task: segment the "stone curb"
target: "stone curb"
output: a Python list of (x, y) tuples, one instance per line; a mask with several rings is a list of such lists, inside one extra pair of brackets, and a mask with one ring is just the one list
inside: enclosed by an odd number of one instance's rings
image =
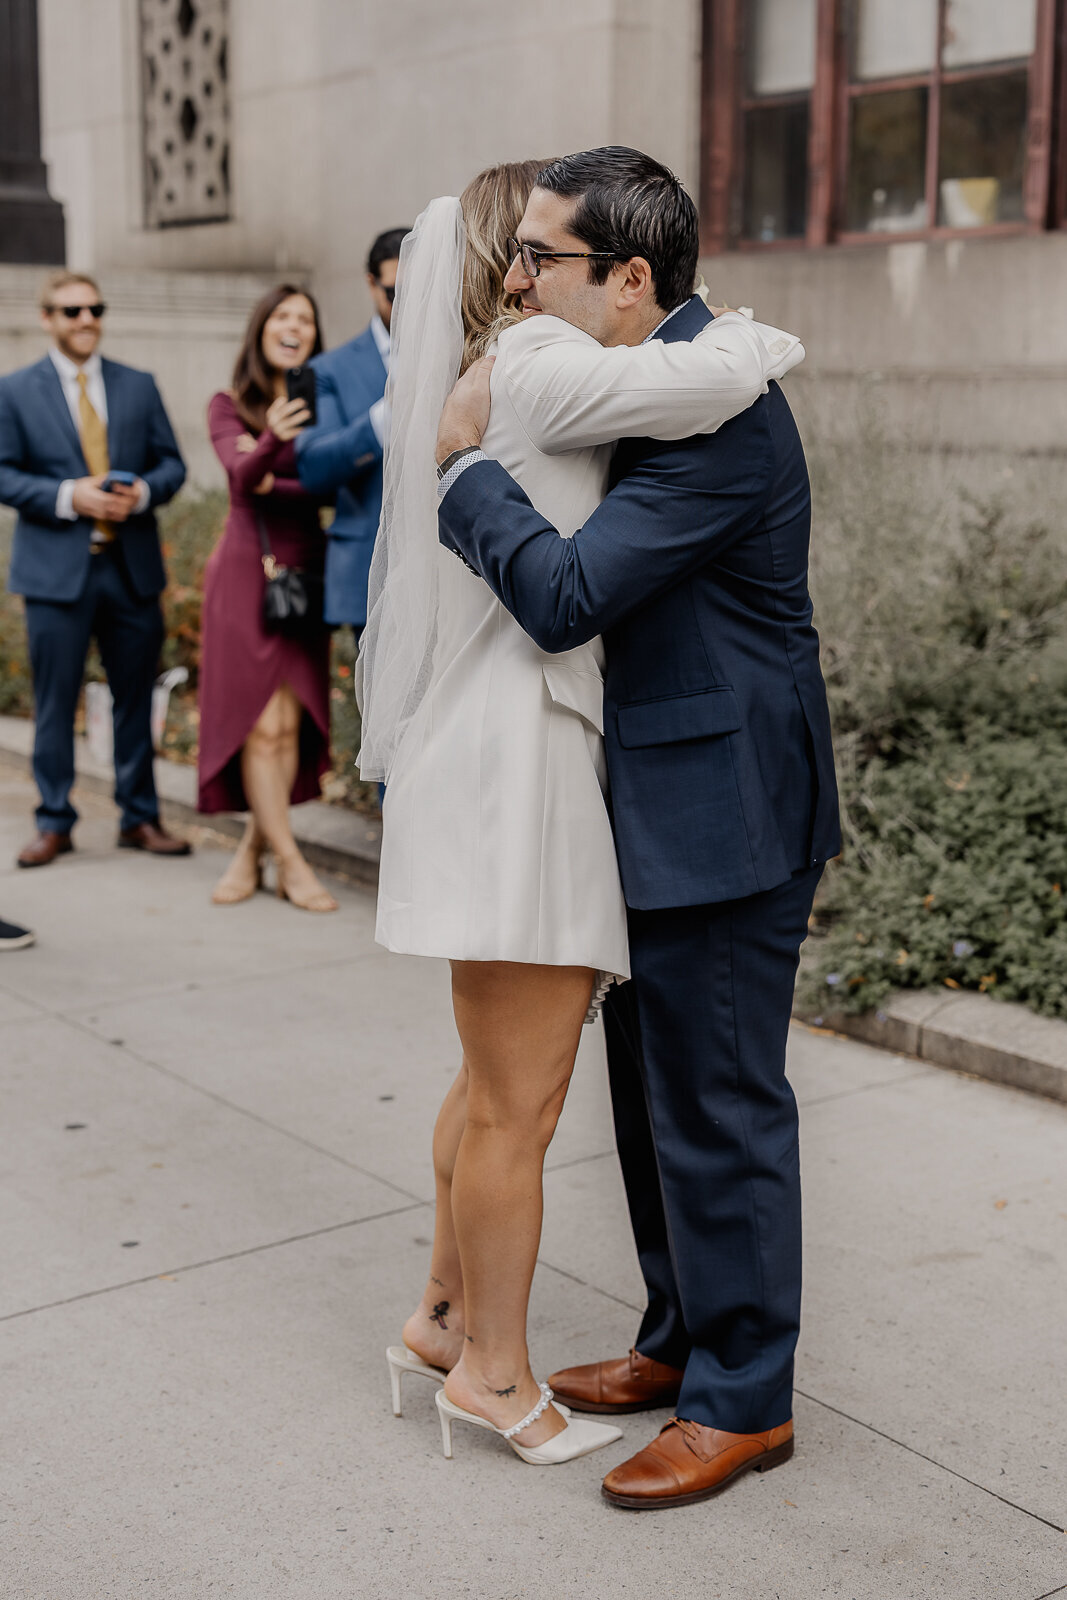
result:
[[(879, 1011), (856, 1016), (826, 1013), (817, 1020), (811, 1012), (797, 1016), (800, 1021), (939, 1066), (1006, 1085), (1067, 1104), (1067, 1022), (1038, 1016), (1026, 1007), (975, 994), (940, 991), (902, 991), (889, 999)], [(294, 834), (312, 865), (368, 886), (377, 885), (381, 838), (381, 821), (322, 802), (310, 802), (291, 811)], [(243, 830), (243, 818), (227, 814), (204, 818), (196, 812), (196, 776), (193, 768), (157, 759), (156, 785), (168, 817), (237, 838)], [(26, 769), (32, 751), (33, 723), (0, 715), (0, 761)], [(92, 792), (111, 796), (113, 772), (92, 762), (84, 738), (75, 741), (78, 783)]]
[(1067, 1021), (1039, 1016), (1023, 1005), (999, 1001), (980, 994), (942, 990), (901, 991), (887, 999), (878, 1011), (857, 1015), (824, 1013), (818, 1020), (808, 1011), (799, 1020), (938, 1066), (1006, 1085), (1067, 1104)]
[[(292, 830), (306, 858), (313, 866), (369, 886), (377, 885), (381, 837), (381, 820), (321, 802), (310, 802), (291, 809)], [(167, 819), (203, 827), (232, 838), (241, 837), (245, 818), (234, 814), (200, 815), (196, 809), (196, 773), (194, 768), (157, 758), (155, 768), (157, 790)], [(0, 715), (0, 762), (26, 769), (31, 759), (34, 724), (24, 719)], [(115, 778), (111, 769), (93, 762), (84, 739), (75, 740), (75, 760), (78, 784), (90, 792), (111, 797)]]

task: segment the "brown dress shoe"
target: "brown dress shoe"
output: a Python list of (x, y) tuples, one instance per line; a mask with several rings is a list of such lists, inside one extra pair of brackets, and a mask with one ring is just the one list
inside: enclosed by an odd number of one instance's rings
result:
[(187, 856), (192, 853), (190, 844), (167, 833), (158, 822), (145, 822), (130, 829), (122, 830), (119, 835), (118, 844), (120, 848), (135, 849), (162, 856)]
[(682, 1371), (650, 1359), (631, 1349), (628, 1356), (565, 1369), (551, 1375), (548, 1381), (555, 1395), (576, 1410), (584, 1412), (615, 1414), (641, 1411), (676, 1404), (684, 1375)]
[(58, 855), (70, 852), (74, 847), (70, 834), (46, 830), (41, 830), (35, 836), (21, 851), (16, 859), (19, 867), (27, 868), (50, 864)]
[(638, 1454), (611, 1471), (603, 1481), (602, 1493), (613, 1504), (637, 1510), (689, 1505), (717, 1494), (748, 1470), (763, 1472), (787, 1461), (794, 1452), (793, 1421), (762, 1433), (736, 1434), (675, 1417), (670, 1420), (655, 1439)]

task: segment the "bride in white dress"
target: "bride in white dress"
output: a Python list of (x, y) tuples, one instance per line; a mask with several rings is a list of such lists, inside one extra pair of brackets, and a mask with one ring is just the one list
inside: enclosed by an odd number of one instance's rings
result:
[(387, 783), (376, 936), (389, 950), (449, 958), (463, 1065), (439, 1113), (434, 1140), (437, 1211), (429, 1282), (389, 1359), (397, 1413), (404, 1371), (450, 1380), (438, 1401), (446, 1434), (455, 1416), (499, 1429), (525, 1460), (552, 1463), (594, 1450), (620, 1436), (615, 1427), (567, 1420), (533, 1378), (525, 1348), (526, 1310), (540, 1236), (542, 1166), (567, 1092), (583, 1021), (591, 1019), (610, 984), (629, 977), (625, 913), (606, 802), (602, 735), (603, 651), (599, 640), (551, 657), (538, 649), (484, 583), (438, 545), (433, 451), (440, 411), (457, 375), (495, 344), (491, 417), (483, 448), (518, 480), (540, 512), (569, 537), (592, 512), (606, 491), (612, 444), (626, 435), (678, 438), (716, 430), (804, 356), (797, 340), (732, 313), (716, 319), (694, 342), (606, 348), (571, 325), (541, 315), (520, 323), (517, 302), (503, 291), (508, 237), (516, 231), (539, 165), (519, 162), (487, 170), (457, 199), (432, 201), (402, 247), (390, 375), (391, 427), (385, 459), (385, 496), (357, 677), (363, 720), (360, 773)]

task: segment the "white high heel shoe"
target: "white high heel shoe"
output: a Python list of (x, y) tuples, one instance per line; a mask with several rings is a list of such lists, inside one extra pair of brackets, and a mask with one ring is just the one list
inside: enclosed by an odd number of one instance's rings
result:
[[(536, 1465), (560, 1464), (594, 1452), (622, 1438), (622, 1431), (616, 1426), (573, 1419), (567, 1409), (565, 1429), (540, 1446), (526, 1448), (517, 1442), (516, 1436), (535, 1422), (553, 1401), (552, 1391), (546, 1383), (539, 1383), (540, 1401), (520, 1422), (508, 1429), (498, 1429), (487, 1419), (459, 1407), (449, 1400), (442, 1387), (436, 1392), (435, 1399), (441, 1422), (443, 1451), (446, 1458), (452, 1459), (452, 1421), (461, 1421), (500, 1435), (525, 1462)], [(557, 1406), (557, 1410), (563, 1415), (565, 1408)]]
[[(408, 1372), (427, 1377), (441, 1386), (448, 1375), (445, 1369), (427, 1363), (406, 1345), (387, 1347), (386, 1356), (389, 1370), (392, 1396), (393, 1414), (398, 1417), (402, 1416), (401, 1378)], [(570, 1408), (556, 1400), (556, 1408), (566, 1419), (571, 1416)]]
[(389, 1371), (392, 1396), (393, 1414), (399, 1418), (402, 1414), (401, 1380), (404, 1375), (412, 1373), (426, 1377), (439, 1384), (443, 1384), (447, 1376), (446, 1370), (432, 1365), (424, 1361), (405, 1345), (387, 1347), (386, 1355)]

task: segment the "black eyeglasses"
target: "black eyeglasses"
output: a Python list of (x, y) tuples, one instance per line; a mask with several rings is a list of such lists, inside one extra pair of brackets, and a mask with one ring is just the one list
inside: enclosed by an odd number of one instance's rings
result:
[(385, 297), (389, 304), (393, 304), (395, 300), (396, 290), (395, 285), (388, 286), (383, 284), (379, 280), (377, 284), (380, 291)]
[(565, 252), (540, 250), (527, 243), (521, 244), (513, 238), (508, 238), (505, 243), (507, 253), (511, 263), (517, 258), (521, 259), (523, 269), (528, 277), (537, 278), (540, 274), (542, 261), (552, 261), (564, 259), (600, 259), (617, 260), (622, 259), (616, 252)]
[(90, 305), (64, 306), (49, 305), (45, 308), (49, 313), (59, 312), (69, 320), (73, 321), (77, 319), (83, 311), (88, 311), (94, 320), (100, 320), (104, 315), (107, 309), (106, 303), (98, 302)]

